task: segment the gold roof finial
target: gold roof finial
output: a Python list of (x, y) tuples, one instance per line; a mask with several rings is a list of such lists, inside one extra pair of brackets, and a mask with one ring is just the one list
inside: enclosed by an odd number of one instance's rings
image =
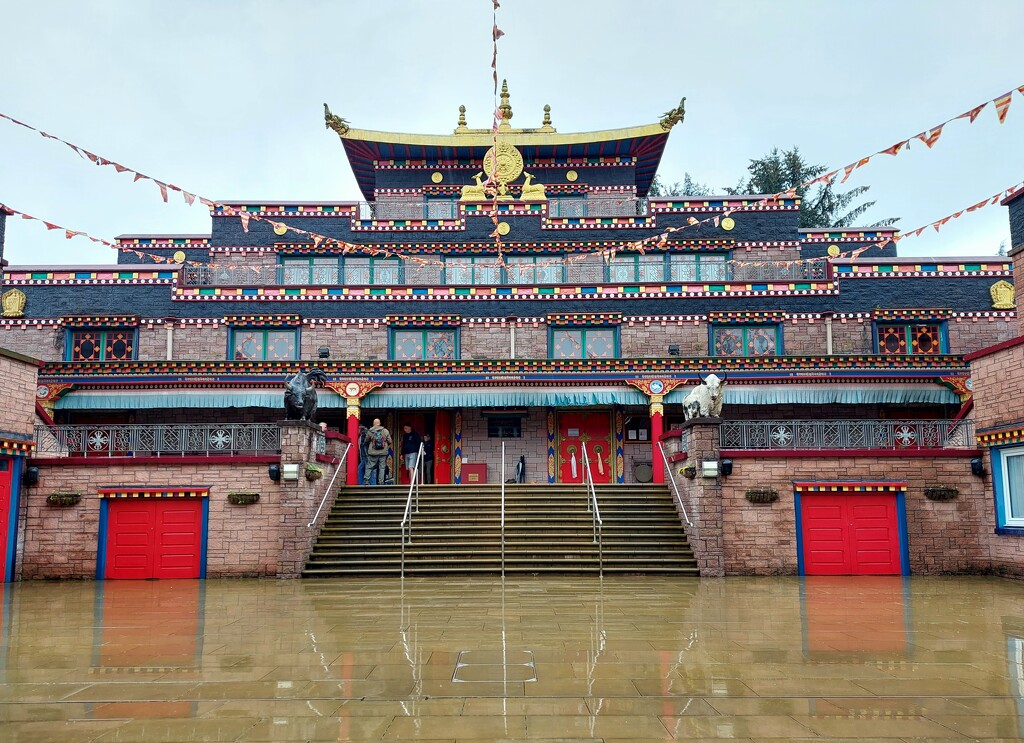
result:
[(460, 105), (459, 108), (458, 129), (464, 129), (467, 127), (466, 116), (466, 105)]
[(551, 105), (545, 104), (543, 108), (544, 113), (543, 116), (542, 125), (539, 131), (555, 131), (552, 125), (551, 116), (550, 117)]
[(509, 94), (507, 80), (503, 79), (500, 97), (501, 103), (498, 108), (501, 113), (502, 119), (500, 127), (506, 128), (510, 127), (509, 122), (513, 116), (513, 112), (509, 102)]

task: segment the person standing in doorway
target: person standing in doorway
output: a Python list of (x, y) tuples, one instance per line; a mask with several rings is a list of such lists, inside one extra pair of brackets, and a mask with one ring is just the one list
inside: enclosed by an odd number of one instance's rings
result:
[(386, 480), (386, 471), (388, 451), (393, 444), (390, 432), (382, 426), (379, 418), (374, 418), (372, 427), (368, 429), (367, 464), (363, 484), (369, 485), (372, 477), (375, 484), (384, 484)]
[(403, 433), (401, 445), (401, 451), (404, 461), (406, 472), (411, 482), (412, 475), (416, 465), (416, 461), (420, 445), (422, 441), (419, 433), (414, 430), (408, 423), (403, 426)]
[(423, 484), (433, 484), (434, 480), (434, 442), (430, 433), (426, 432), (422, 436), (422, 441), (424, 449), (423, 462)]
[(357, 480), (358, 484), (363, 484), (366, 473), (368, 456), (368, 449), (370, 441), (368, 431), (369, 429), (364, 425), (360, 424), (359, 428), (357, 444), (358, 457)]

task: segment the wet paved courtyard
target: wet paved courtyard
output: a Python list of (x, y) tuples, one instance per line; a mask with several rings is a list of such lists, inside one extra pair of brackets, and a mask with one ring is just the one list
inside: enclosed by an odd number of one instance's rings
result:
[(713, 580), (618, 577), (583, 578), (291, 581), (257, 580), (13, 584), (3, 587), (0, 659), (0, 741), (129, 741), (554, 740), (849, 739), (922, 740), (1019, 739), (1024, 733), (1024, 583), (992, 578), (736, 578)]

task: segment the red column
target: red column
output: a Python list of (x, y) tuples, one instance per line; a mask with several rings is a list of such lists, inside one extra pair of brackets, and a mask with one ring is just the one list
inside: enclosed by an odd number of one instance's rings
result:
[(659, 394), (654, 402), (655, 396), (652, 396), (652, 401), (650, 409), (652, 451), (652, 462), (653, 482), (659, 484), (665, 484), (664, 459), (660, 443), (663, 432), (663, 405)]
[(362, 484), (357, 482), (358, 470), (360, 410), (358, 398), (348, 398), (346, 425), (346, 433), (351, 443), (351, 447), (346, 458), (346, 485), (357, 485)]

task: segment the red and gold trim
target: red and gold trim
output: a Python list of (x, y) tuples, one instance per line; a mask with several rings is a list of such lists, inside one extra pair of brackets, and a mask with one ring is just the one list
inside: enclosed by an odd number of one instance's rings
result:
[(34, 450), (36, 445), (34, 441), (29, 441), (0, 437), (0, 455), (11, 456), (30, 456)]
[(794, 488), (797, 493), (833, 493), (846, 492), (869, 493), (901, 493), (907, 491), (907, 484), (903, 482), (874, 482), (840, 481), (831, 482), (825, 481), (811, 481), (809, 482), (794, 482)]
[(98, 494), (101, 499), (153, 498), (186, 498), (209, 497), (209, 487), (184, 487), (182, 488), (98, 488)]

